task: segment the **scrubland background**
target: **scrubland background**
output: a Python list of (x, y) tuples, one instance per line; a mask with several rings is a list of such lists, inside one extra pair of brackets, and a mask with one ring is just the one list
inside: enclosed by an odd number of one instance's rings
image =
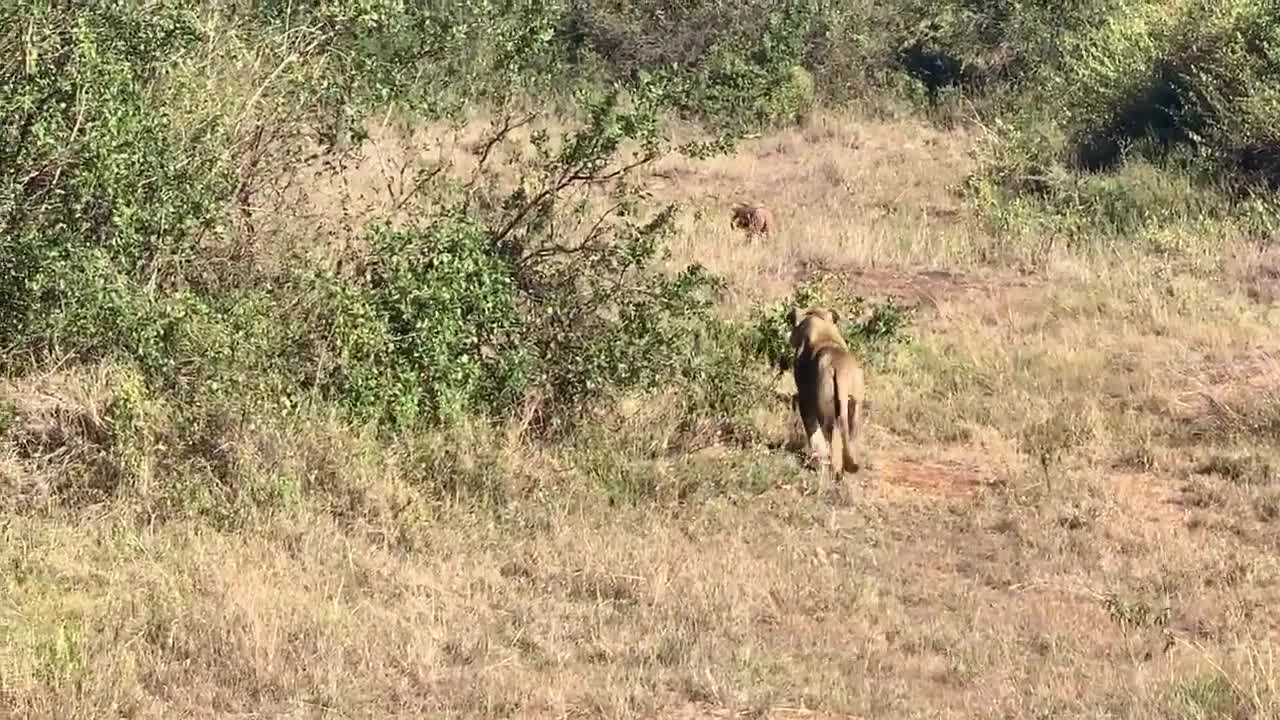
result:
[[(0, 711), (15, 717), (1139, 718), (1249, 720), (1280, 717), (1280, 256), (1275, 190), (1280, 177), (1280, 10), (1264, 0), (905, 0), (531, 0), (518, 2), (353, 0), (7, 2), (0, 9)], [(773, 373), (791, 304), (832, 304), (868, 368), (870, 409), (851, 500), (802, 467), (788, 379)], [(782, 229), (754, 243), (729, 226), (729, 207), (741, 199), (769, 203)]]

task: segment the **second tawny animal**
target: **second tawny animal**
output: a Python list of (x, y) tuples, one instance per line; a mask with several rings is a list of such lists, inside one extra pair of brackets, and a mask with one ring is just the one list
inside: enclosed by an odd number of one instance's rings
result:
[(790, 320), (790, 344), (793, 354), (790, 361), (797, 392), (793, 403), (799, 411), (806, 436), (807, 448), (811, 457), (822, 458), (824, 448), (837, 478), (841, 478), (845, 472), (857, 472), (859, 467), (855, 445), (864, 404), (865, 388), (864, 372), (859, 362), (850, 351), (838, 328), (839, 313), (827, 308), (797, 308), (792, 309)]
[(731, 221), (733, 227), (747, 231), (748, 236), (754, 239), (755, 237), (769, 235), (777, 230), (777, 222), (773, 212), (766, 206), (758, 203), (754, 204), (738, 204), (733, 209)]

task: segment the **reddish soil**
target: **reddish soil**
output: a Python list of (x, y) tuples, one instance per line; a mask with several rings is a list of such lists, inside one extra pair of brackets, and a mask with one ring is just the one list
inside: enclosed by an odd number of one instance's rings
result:
[(973, 497), (990, 479), (977, 462), (957, 457), (928, 459), (907, 457), (878, 463), (871, 474), (878, 483), (887, 483), (893, 485), (901, 492), (912, 495), (923, 495), (952, 500)]

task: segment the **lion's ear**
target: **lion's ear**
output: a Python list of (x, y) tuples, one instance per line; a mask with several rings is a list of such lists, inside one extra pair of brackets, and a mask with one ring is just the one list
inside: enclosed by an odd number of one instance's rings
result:
[(790, 325), (793, 329), (799, 324), (805, 311), (799, 307), (793, 307), (789, 317), (790, 321)]
[(838, 311), (834, 309), (830, 309), (829, 311), (831, 322), (834, 324), (838, 324), (840, 321), (840, 315)]

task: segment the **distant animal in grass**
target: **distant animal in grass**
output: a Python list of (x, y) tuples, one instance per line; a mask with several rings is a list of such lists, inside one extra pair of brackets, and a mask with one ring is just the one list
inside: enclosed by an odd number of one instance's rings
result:
[(756, 203), (752, 204), (738, 204), (733, 209), (731, 222), (734, 228), (745, 230), (751, 239), (764, 236), (768, 236), (777, 231), (778, 225), (776, 218), (772, 210), (762, 204)]

